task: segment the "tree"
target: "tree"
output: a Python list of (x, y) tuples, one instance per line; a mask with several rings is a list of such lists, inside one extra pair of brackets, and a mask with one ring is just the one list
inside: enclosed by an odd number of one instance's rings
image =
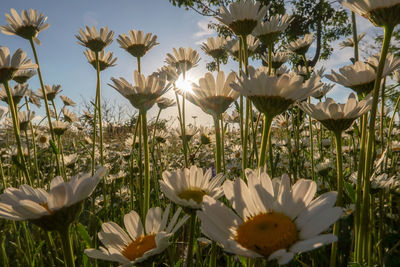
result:
[[(335, 1), (331, 2), (324, 0), (315, 1), (317, 0), (259, 0), (261, 4), (266, 6), (270, 4), (269, 11), (265, 19), (276, 14), (284, 14), (290, 7), (294, 20), (285, 33), (286, 38), (285, 42), (294, 40), (305, 34), (312, 32), (316, 32), (316, 51), (310, 63), (311, 67), (315, 65), (319, 59), (328, 59), (333, 50), (331, 43), (345, 35), (351, 35), (351, 24), (349, 21), (348, 13)], [(223, 5), (229, 5), (234, 0), (168, 0), (175, 6), (184, 7), (204, 16), (215, 16), (218, 12), (218, 8)], [(228, 28), (216, 23), (210, 23), (209, 28), (215, 29), (218, 35), (227, 37), (232, 35)], [(266, 48), (261, 46), (260, 53), (265, 52)]]

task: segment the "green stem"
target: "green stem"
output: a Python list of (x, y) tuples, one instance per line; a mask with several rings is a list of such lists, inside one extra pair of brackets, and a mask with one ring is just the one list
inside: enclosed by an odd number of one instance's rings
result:
[(362, 186), (362, 181), (364, 172), (365, 158), (365, 144), (367, 132), (367, 127), (368, 115), (367, 113), (362, 116), (361, 123), (361, 142), (360, 140), (361, 145), (360, 149), (358, 167), (357, 173), (356, 196), (355, 217), (354, 222), (355, 220), (355, 248), (354, 250), (356, 260), (357, 258), (359, 249), (361, 245), (360, 243), (361, 213)]
[(215, 156), (216, 154), (215, 160), (216, 158), (216, 165), (215, 163), (216, 169), (216, 173), (220, 173), (222, 169), (221, 164), (221, 156), (222, 158), (221, 149), (221, 130), (219, 126), (218, 116), (214, 116), (215, 135), (216, 139), (216, 151)]
[[(368, 246), (366, 243), (368, 239), (369, 212), (370, 188), (370, 183), (371, 173), (373, 166), (373, 149), (375, 137), (375, 124), (377, 108), (379, 97), (379, 89), (387, 54), (389, 48), (390, 42), (394, 27), (392, 26), (384, 26), (384, 38), (381, 53), (379, 60), (379, 64), (377, 70), (376, 78), (373, 91), (373, 96), (370, 119), (368, 133), (368, 137), (366, 154), (365, 171), (364, 187), (363, 204), (363, 209), (361, 218), (361, 222), (360, 237), (361, 237), (360, 244), (364, 244), (367, 248)], [(362, 259), (364, 260), (366, 255), (369, 255), (363, 253)]]
[(9, 109), (11, 112), (13, 124), (15, 138), (16, 138), (18, 154), (21, 161), (21, 165), (23, 170), (26, 181), (29, 185), (33, 185), (32, 184), (28, 170), (26, 164), (23, 153), (22, 146), (21, 137), (20, 139), (19, 122), (17, 116), (17, 112), (12, 96), (11, 90), (9, 86), (8, 81), (3, 83), (5, 90), (7, 94), (7, 101), (9, 105)]
[(159, 109), (156, 119), (154, 126), (152, 138), (152, 142), (151, 149), (150, 151), (154, 151), (155, 140), (157, 125), (161, 111), (163, 110), (161, 109)]
[(358, 41), (357, 31), (356, 20), (355, 13), (353, 12), (351, 12), (352, 22), (353, 39), (354, 43), (354, 57), (355, 61), (359, 61), (359, 55), (358, 46), (359, 48)]
[[(40, 173), (39, 169), (38, 164), (37, 150), (35, 133), (32, 122), (30, 120), (29, 125), (30, 129), (32, 138), (33, 150), (34, 158), (34, 162), (37, 179), (40, 179)], [(27, 97), (25, 97), (25, 102), (27, 109), (28, 113), (30, 113), (30, 106)]]
[[(62, 175), (65, 181), (67, 179), (66, 174), (65, 162), (64, 160), (63, 149), (62, 145), (61, 136), (57, 136), (57, 143), (59, 155), (55, 155), (58, 157), (60, 154), (61, 156), (62, 169), (60, 165), (59, 171), (60, 175)], [(56, 107), (54, 100), (51, 100), (51, 104), (52, 104), (56, 120), (57, 121), (59, 121), (59, 119)]]
[[(343, 188), (344, 181), (343, 174), (343, 166), (342, 143), (341, 136), (342, 132), (340, 131), (336, 132), (335, 131), (336, 146), (336, 150), (337, 172), (337, 189), (338, 195), (336, 205), (338, 206), (342, 206)], [(338, 255), (338, 242), (334, 242), (332, 245), (330, 261), (330, 267), (332, 267), (336, 266), (336, 263)], [(334, 225), (333, 230), (333, 234), (338, 237), (340, 230), (340, 224), (338, 220)]]
[(270, 130), (273, 118), (273, 117), (268, 115), (264, 113), (263, 124), (263, 132), (261, 146), (259, 160), (258, 164), (258, 168), (259, 168), (263, 167), (266, 163), (266, 151), (267, 145), (270, 135)]
[[(37, 70), (40, 83), (42, 91), (43, 97), (45, 104), (46, 114), (48, 121), (49, 126), (52, 139), (55, 144), (56, 141), (55, 136), (51, 120), (50, 111), (47, 95), (44, 84), (41, 72), (41, 70), (37, 54), (35, 46), (33, 40), (33, 38), (32, 37), (29, 41), (34, 55), (35, 61), (37, 65)], [(58, 157), (56, 157), (58, 162), (58, 166), (60, 165)]]
[(64, 255), (64, 262), (66, 267), (75, 267), (75, 263), (74, 258), (73, 249), (70, 236), (69, 230), (69, 226), (64, 230), (59, 231), (60, 238)]
[(150, 175), (149, 154), (148, 136), (147, 121), (147, 115), (145, 111), (143, 112), (142, 110), (141, 115), (141, 121), (143, 138), (144, 160), (144, 175), (145, 173), (144, 182), (144, 215), (146, 215), (148, 210), (149, 210), (150, 204)]
[[(246, 111), (245, 116), (244, 131), (244, 135), (242, 140), (243, 142), (243, 150), (242, 169), (242, 173), (245, 173), (244, 172), (247, 167), (247, 157), (248, 151), (247, 146), (248, 142), (249, 130), (249, 123), (250, 117), (249, 119), (250, 114), (251, 104), (250, 100), (246, 97)], [(245, 75), (248, 76), (248, 54), (247, 37), (245, 36), (241, 36), (241, 39), (243, 43), (243, 55), (244, 55), (243, 59), (244, 63)]]
[[(315, 172), (314, 153), (313, 131), (312, 124), (312, 120), (311, 116), (307, 116), (309, 117), (309, 124), (310, 142), (310, 148), (311, 166), (312, 180), (315, 180)], [(307, 79), (310, 78), (310, 72), (307, 59), (305, 54), (302, 55), (306, 69), (307, 73)], [(308, 98), (309, 103), (311, 103), (311, 97)]]
[(226, 171), (225, 152), (224, 154), (225, 144), (225, 134), (226, 124), (224, 128), (224, 125), (223, 118), (224, 117), (220, 116), (221, 130), (221, 144), (222, 162), (222, 166), (224, 174)]
[(193, 248), (194, 242), (195, 236), (194, 238), (195, 233), (196, 219), (196, 214), (193, 210), (191, 213), (190, 221), (189, 238), (189, 239), (187, 255), (186, 262), (186, 266), (188, 267), (192, 267), (193, 265)]
[(96, 67), (97, 79), (97, 89), (96, 87), (97, 102), (96, 104), (98, 108), (99, 122), (99, 133), (100, 141), (99, 139), (100, 147), (100, 162), (104, 167), (104, 161), (103, 136), (102, 117), (101, 95), (101, 86), (100, 73), (99, 52), (96, 52), (96, 63), (97, 69)]

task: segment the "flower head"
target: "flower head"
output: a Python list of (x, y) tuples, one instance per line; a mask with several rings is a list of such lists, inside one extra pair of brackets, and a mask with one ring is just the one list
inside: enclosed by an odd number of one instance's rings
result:
[(263, 44), (267, 45), (271, 44), (276, 41), (276, 40), (281, 32), (285, 31), (288, 26), (292, 22), (293, 18), (286, 14), (282, 16), (278, 14), (273, 16), (272, 16), (269, 21), (261, 21), (256, 27), (253, 32), (253, 36), (254, 34)]
[(307, 52), (313, 41), (314, 33), (310, 33), (312, 34), (307, 34), (303, 37), (305, 38), (300, 38), (296, 40), (291, 42), (287, 45), (287, 49), (288, 49), (295, 53), (299, 55), (303, 55)]
[(336, 85), (334, 84), (326, 84), (324, 83), (323, 87), (322, 87), (313, 93), (312, 96), (313, 97), (320, 100), (323, 97)]
[(180, 73), (186, 72), (187, 71), (196, 66), (197, 66), (198, 62), (200, 61), (198, 52), (190, 47), (186, 48), (180, 47), (179, 49), (173, 48), (173, 51), (174, 55), (167, 53), (167, 56), (165, 60), (166, 63), (176, 68), (176, 70)]
[(166, 83), (165, 75), (159, 78), (151, 75), (146, 77), (135, 70), (134, 75), (135, 86), (131, 84), (123, 78), (118, 79), (114, 78), (111, 78), (114, 84), (108, 84), (115, 89), (130, 101), (133, 106), (141, 111), (146, 111), (151, 108), (166, 91), (168, 91), (169, 87)]
[(357, 102), (357, 99), (354, 93), (351, 93), (346, 104), (339, 104), (335, 102), (332, 98), (327, 98), (326, 102), (320, 102), (316, 105), (309, 103), (304, 102), (299, 104), (302, 110), (308, 114), (312, 117), (321, 122), (324, 126), (330, 130), (335, 132), (339, 131), (341, 132), (349, 128), (354, 121), (356, 119), (362, 115), (370, 110), (371, 106), (372, 98), (370, 97), (359, 102)]
[(294, 73), (284, 74), (277, 76), (269, 75), (267, 67), (261, 67), (256, 70), (250, 66), (249, 70), (250, 74), (249, 78), (244, 75), (235, 83), (232, 83), (232, 88), (250, 99), (259, 111), (270, 116), (275, 116), (283, 112), (292, 104), (296, 101), (304, 99), (311, 95), (323, 85), (320, 81), (320, 76), (312, 75), (310, 79), (304, 82), (304, 78)]
[[(118, 60), (116, 59), (118, 58), (114, 57), (112, 52), (105, 53), (103, 49), (102, 51), (100, 51), (98, 55), (99, 65), (99, 70), (102, 71), (110, 67), (116, 66), (115, 62)], [(84, 53), (89, 63), (96, 69), (97, 69), (97, 65), (95, 52), (91, 50), (85, 50)]]
[(28, 112), (22, 111), (24, 112), (18, 112), (19, 116), (18, 114), (19, 125), (20, 131), (26, 131), (28, 128), (29, 124), (35, 116), (35, 112), (31, 112), (31, 111), (27, 113)]
[(209, 38), (204, 42), (202, 43), (201, 48), (204, 52), (212, 57), (216, 60), (220, 60), (221, 59), (226, 55), (227, 51), (226, 49), (228, 44), (229, 39), (223, 38), (225, 37), (219, 37), (219, 36), (215, 38)]
[(74, 106), (77, 104), (74, 101), (67, 97), (68, 96), (61, 95), (60, 98), (65, 106)]
[(221, 184), (224, 180), (224, 176), (221, 174), (217, 174), (216, 176), (212, 177), (211, 169), (208, 169), (204, 174), (202, 169), (195, 166), (191, 166), (190, 169), (186, 168), (172, 172), (164, 171), (162, 175), (163, 179), (159, 181), (161, 190), (167, 198), (179, 205), (193, 209), (198, 209), (202, 207), (203, 200), (206, 195), (211, 197), (217, 199), (223, 195)]
[(18, 71), (14, 74), (13, 79), (14, 81), (20, 84), (23, 84), (27, 82), (27, 80), (28, 80), (35, 75), (36, 75), (36, 71), (31, 69), (23, 69)]
[(340, 68), (338, 73), (332, 70), (332, 74), (325, 75), (326, 78), (336, 83), (338, 83), (346, 87), (350, 88), (359, 94), (367, 94), (373, 90), (374, 84), (376, 78), (376, 74), (374, 69), (368, 64), (358, 61), (354, 64), (350, 65)]
[(10, 52), (7, 47), (1, 46), (0, 49), (0, 83), (7, 82), (13, 78), (17, 71), (21, 70), (37, 68), (37, 65), (31, 62), (27, 57), (26, 53), (22, 49), (17, 49), (14, 53), (10, 59)]
[[(341, 48), (342, 49), (348, 47), (354, 47), (354, 42), (353, 38), (348, 38), (344, 41), (339, 43), (339, 45)], [(366, 34), (365, 32), (362, 33), (357, 36), (357, 42), (359, 42), (363, 39)]]
[(205, 112), (213, 116), (217, 116), (225, 112), (232, 102), (236, 100), (239, 96), (239, 93), (233, 90), (230, 84), (236, 80), (236, 73), (232, 72), (225, 78), (225, 74), (222, 70), (217, 75), (216, 80), (210, 72), (205, 74), (205, 76), (199, 79), (199, 84), (193, 84), (193, 94), (188, 94), (187, 96), (188, 100), (197, 105)]
[(79, 119), (76, 114), (72, 112), (65, 107), (64, 106), (62, 110), (64, 117), (64, 119), (65, 121), (70, 123), (78, 121)]
[(134, 210), (124, 216), (124, 224), (127, 232), (114, 222), (107, 222), (102, 224), (102, 230), (98, 233), (98, 237), (105, 247), (100, 247), (100, 250), (94, 249), (86, 249), (85, 253), (88, 257), (104, 260), (117, 262), (125, 266), (129, 266), (136, 265), (155, 255), (162, 253), (169, 245), (169, 240), (173, 235), (185, 222), (188, 218), (187, 214), (177, 223), (181, 211), (180, 207), (174, 214), (168, 225), (167, 225), (170, 209), (170, 205), (168, 205), (164, 212), (158, 207), (149, 209), (146, 216), (145, 227), (143, 227), (140, 217)]
[(162, 97), (160, 98), (159, 98), (157, 102), (157, 107), (158, 105), (159, 109), (164, 109), (175, 106), (176, 104), (174, 100), (168, 98)]
[[(61, 85), (55, 85), (49, 86), (51, 85), (45, 85), (44, 88), (46, 92), (47, 98), (50, 101), (54, 100), (57, 95), (57, 94), (61, 92)], [(37, 91), (37, 94), (40, 98), (44, 99), (43, 91), (40, 87)]]
[[(28, 89), (28, 84), (18, 84), (12, 89), (10, 88), (13, 101), (15, 105), (17, 105), (27, 93)], [(4, 101), (4, 102), (8, 103), (8, 97), (5, 89), (2, 85), (1, 87), (0, 96), (0, 100)]]
[(59, 136), (63, 135), (68, 129), (70, 127), (70, 123), (69, 122), (57, 121), (53, 121), (52, 124), (53, 129), (55, 134)]
[[(385, 59), (385, 62), (382, 75), (385, 76), (389, 75), (394, 71), (400, 67), (400, 57), (390, 53), (388, 53)], [(375, 55), (373, 56), (372, 56), (367, 59), (367, 63), (372, 66), (375, 70), (378, 68), (379, 60), (379, 55)]]
[(300, 179), (290, 188), (290, 178), (284, 174), (281, 179), (277, 178), (271, 180), (265, 172), (247, 169), (246, 171), (247, 185), (241, 178), (234, 181), (226, 181), (223, 186), (225, 195), (229, 201), (235, 212), (220, 202), (209, 197), (205, 197), (203, 210), (196, 213), (200, 219), (202, 232), (211, 239), (221, 244), (226, 252), (253, 258), (263, 257), (269, 260), (278, 260), (278, 264), (286, 264), (293, 258), (295, 253), (306, 252), (336, 241), (337, 237), (332, 234), (320, 234), (328, 229), (330, 225), (340, 218), (342, 211), (341, 207), (334, 207), (336, 200), (337, 192), (326, 193), (313, 200), (316, 190), (316, 183), (310, 180)]
[(108, 27), (102, 28), (100, 30), (100, 34), (94, 26), (91, 28), (87, 26), (86, 26), (85, 30), (81, 29), (79, 31), (79, 35), (75, 35), (75, 36), (78, 40), (78, 44), (79, 44), (88, 48), (94, 52), (98, 52), (102, 51), (105, 47), (111, 44), (113, 40), (114, 32), (108, 30)]
[(239, 1), (231, 3), (228, 8), (224, 6), (220, 7), (219, 13), (215, 18), (228, 27), (238, 36), (246, 36), (252, 33), (252, 32), (257, 25), (265, 16), (267, 12), (267, 6), (260, 7), (261, 5), (259, 1), (247, 0), (239, 0)]
[[(240, 38), (236, 38), (229, 41), (227, 46), (228, 50), (229, 53), (237, 60), (239, 60), (239, 56), (240, 44), (241, 41)], [(247, 45), (249, 56), (253, 55), (258, 47), (260, 43), (260, 41), (252, 35), (248, 35), (246, 38), (247, 42)]]
[(16, 10), (12, 8), (10, 11), (11, 14), (6, 13), (5, 16), (6, 16), (7, 24), (3, 26), (0, 26), (0, 30), (7, 35), (17, 35), (21, 37), (29, 40), (33, 39), (38, 45), (40, 42), (37, 38), (38, 33), (48, 28), (50, 25), (46, 23), (47, 17), (45, 17), (43, 13), (40, 13), (36, 10), (32, 9), (26, 10), (22, 10), (21, 17)]
[(158, 45), (157, 40), (157, 35), (152, 35), (150, 32), (144, 35), (143, 31), (129, 30), (129, 37), (125, 34), (119, 35), (117, 41), (120, 45), (120, 47), (124, 49), (133, 56), (139, 58), (144, 56), (150, 49), (156, 45)]
[[(272, 61), (271, 67), (274, 69), (279, 69), (284, 63), (288, 61), (291, 55), (290, 53), (286, 52), (275, 52), (277, 53), (272, 53), (271, 61)], [(268, 56), (269, 55), (265, 54), (260, 57), (264, 60), (264, 61), (268, 63)]]
[(345, 0), (340, 3), (352, 11), (368, 19), (376, 26), (382, 27), (385, 26), (389, 26), (393, 27), (400, 23), (400, 16), (399, 18), (400, 10), (400, 0)]
[(85, 174), (81, 176), (75, 176), (65, 183), (62, 177), (59, 176), (53, 179), (50, 184), (50, 190), (48, 193), (45, 189), (39, 188), (33, 188), (27, 185), (21, 185), (19, 189), (12, 187), (5, 189), (4, 193), (0, 195), (0, 217), (17, 221), (28, 220), (47, 230), (56, 230), (72, 222), (76, 218), (80, 211), (81, 207), (81, 202), (85, 200), (92, 193), (102, 177), (106, 174), (107, 169), (102, 167), (96, 171), (93, 177), (89, 174)]

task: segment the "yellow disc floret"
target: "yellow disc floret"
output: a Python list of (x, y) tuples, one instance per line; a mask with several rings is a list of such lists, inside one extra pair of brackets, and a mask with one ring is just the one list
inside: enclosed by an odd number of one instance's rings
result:
[(198, 204), (200, 204), (203, 200), (204, 195), (208, 194), (205, 191), (198, 188), (189, 188), (191, 189), (187, 189), (178, 194), (179, 197), (188, 201), (191, 199), (195, 201)]
[(156, 248), (155, 235), (156, 237), (155, 233), (150, 235), (142, 236), (138, 238), (131, 243), (123, 249), (122, 254), (124, 256), (131, 261), (133, 261), (138, 258), (142, 257), (144, 253), (152, 249)]
[(237, 228), (235, 239), (239, 244), (246, 248), (266, 257), (270, 255), (275, 251), (289, 247), (298, 240), (298, 231), (294, 222), (284, 214), (275, 212), (269, 212), (267, 213), (259, 214), (247, 220)]

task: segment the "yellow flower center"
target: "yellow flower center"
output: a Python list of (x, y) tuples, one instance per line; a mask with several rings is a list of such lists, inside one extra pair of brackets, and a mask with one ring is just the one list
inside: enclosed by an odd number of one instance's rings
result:
[(156, 237), (155, 233), (150, 235), (142, 236), (138, 238), (131, 243), (123, 249), (122, 254), (124, 256), (131, 261), (133, 261), (138, 258), (142, 257), (144, 253), (152, 249), (156, 248), (155, 235)]
[(40, 205), (45, 208), (48, 212), (49, 214), (53, 214), (53, 211), (50, 210), (48, 206), (47, 202), (44, 202), (41, 204)]
[(185, 190), (178, 194), (179, 197), (188, 201), (191, 199), (195, 201), (198, 205), (199, 204), (202, 202), (204, 195), (208, 194), (203, 190), (198, 188), (191, 188), (186, 190)]
[(42, 136), (39, 138), (39, 142), (43, 144), (46, 144), (48, 139), (47, 138), (46, 136)]
[(298, 240), (298, 231), (294, 222), (284, 214), (275, 212), (270, 212), (257, 215), (247, 220), (237, 228), (235, 239), (239, 244), (246, 248), (266, 257), (270, 255), (275, 251), (280, 249), (287, 248)]

